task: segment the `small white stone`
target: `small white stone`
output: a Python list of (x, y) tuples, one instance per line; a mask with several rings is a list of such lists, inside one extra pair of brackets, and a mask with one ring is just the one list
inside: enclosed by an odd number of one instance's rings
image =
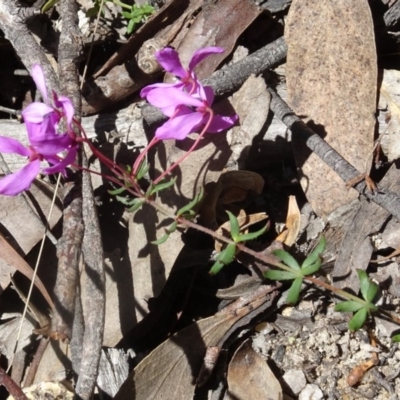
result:
[(303, 389), (299, 395), (298, 400), (319, 400), (323, 399), (323, 394), (321, 390), (317, 385), (313, 384), (307, 384), (305, 388)]
[(290, 370), (289, 370), (283, 375), (283, 379), (287, 385), (296, 396), (304, 389), (307, 383), (306, 380), (304, 373), (300, 370), (292, 369)]

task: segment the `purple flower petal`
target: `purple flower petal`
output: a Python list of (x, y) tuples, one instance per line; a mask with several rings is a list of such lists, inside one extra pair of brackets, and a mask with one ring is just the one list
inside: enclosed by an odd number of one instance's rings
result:
[(51, 138), (47, 138), (41, 141), (31, 142), (32, 145), (38, 153), (44, 156), (48, 156), (55, 155), (69, 148), (74, 142), (72, 138), (67, 134), (63, 134), (61, 135), (57, 135)]
[(40, 163), (39, 159), (34, 161), (30, 162), (25, 166), (19, 170), (12, 174), (6, 176), (0, 180), (0, 194), (12, 196), (16, 195), (20, 193), (25, 190), (29, 189), (32, 183), (38, 174), (40, 170)]
[(66, 173), (65, 168), (69, 165), (71, 165), (75, 160), (78, 148), (78, 146), (73, 146), (75, 147), (70, 148), (67, 154), (64, 159), (61, 160), (57, 157), (46, 157), (46, 160), (53, 166), (43, 169), (43, 173), (48, 174), (53, 174), (59, 172), (63, 174), (65, 177)]
[(213, 133), (217, 133), (225, 130), (230, 128), (235, 124), (238, 119), (238, 115), (230, 116), (231, 117), (226, 116), (214, 115), (212, 121), (207, 129), (207, 132)]
[(61, 108), (63, 109), (67, 120), (68, 127), (70, 128), (74, 115), (74, 108), (72, 103), (70, 99), (65, 96), (60, 96), (58, 97), (54, 92), (54, 100), (56, 107)]
[(204, 125), (205, 118), (203, 114), (198, 112), (193, 112), (189, 109), (189, 113), (181, 115), (175, 117), (170, 119), (160, 127), (156, 130), (155, 135), (158, 139), (163, 140), (171, 139), (182, 140), (188, 136), (191, 133), (197, 130), (198, 126)]
[(46, 116), (51, 113), (54, 113), (54, 109), (41, 102), (34, 102), (30, 104), (22, 111), (22, 115), (23, 117), (25, 122), (37, 123), (41, 123)]
[[(165, 114), (164, 109), (178, 106), (183, 104), (192, 106), (199, 107), (203, 106), (203, 102), (178, 89), (172, 87), (170, 88), (162, 88), (154, 89), (149, 92), (147, 97), (147, 101), (154, 106), (159, 107)], [(167, 114), (165, 115), (172, 116)]]
[(219, 47), (205, 47), (207, 48), (200, 49), (196, 51), (193, 55), (189, 64), (189, 71), (193, 71), (197, 64), (198, 64), (206, 58), (211, 55), (215, 54), (219, 54), (224, 52), (224, 49)]
[(47, 91), (46, 87), (44, 74), (42, 69), (40, 65), (36, 64), (34, 66), (33, 64), (31, 75), (34, 81), (42, 96), (43, 99), (47, 104), (48, 100)]
[(140, 95), (142, 98), (146, 98), (149, 92), (154, 89), (159, 88), (168, 88), (173, 87), (178, 88), (182, 88), (184, 87), (184, 83), (158, 83), (150, 85), (149, 85), (145, 87), (141, 90)]
[(51, 113), (40, 123), (38, 124), (26, 122), (26, 126), (30, 143), (35, 146), (38, 143), (40, 143), (46, 140), (50, 140), (58, 137), (56, 130), (59, 119), (57, 114)]
[(204, 87), (201, 85), (199, 85), (199, 94), (201, 99), (206, 100), (206, 101), (210, 107), (213, 103), (214, 99), (214, 90), (210, 87), (208, 86)]
[(156, 52), (155, 56), (160, 64), (166, 71), (171, 73), (181, 78), (185, 78), (188, 74), (188, 73), (183, 67), (179, 58), (178, 51), (168, 47), (160, 51)]
[(1, 136), (0, 137), (0, 152), (5, 153), (13, 153), (28, 157), (31, 155), (31, 151), (20, 143), (20, 142), (15, 139), (7, 137)]

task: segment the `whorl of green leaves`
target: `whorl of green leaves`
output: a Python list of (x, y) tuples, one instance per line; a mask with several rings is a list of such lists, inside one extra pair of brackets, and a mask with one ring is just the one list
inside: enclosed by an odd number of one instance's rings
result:
[(349, 329), (354, 332), (360, 329), (364, 324), (368, 316), (377, 311), (378, 311), (378, 307), (373, 302), (379, 290), (378, 285), (371, 281), (367, 274), (364, 270), (357, 270), (358, 277), (360, 282), (360, 291), (363, 299), (359, 299), (359, 301), (351, 300), (340, 302), (335, 306), (335, 310), (341, 312), (351, 312), (355, 313), (349, 322)]
[(299, 296), (303, 280), (305, 276), (314, 274), (320, 268), (322, 261), (321, 255), (325, 249), (326, 241), (324, 237), (322, 236), (318, 244), (303, 262), (301, 266), (300, 266), (295, 258), (291, 254), (284, 250), (276, 250), (272, 253), (277, 256), (283, 263), (292, 270), (269, 270), (263, 274), (265, 277), (271, 280), (275, 280), (279, 281), (284, 280), (294, 280), (288, 292), (287, 299), (287, 304), (293, 304), (297, 303)]
[(216, 274), (226, 265), (231, 263), (234, 259), (237, 249), (236, 243), (244, 242), (255, 239), (261, 235), (267, 230), (268, 226), (267, 224), (262, 228), (258, 231), (245, 234), (240, 234), (240, 228), (239, 223), (236, 217), (230, 212), (226, 211), (229, 217), (230, 225), (230, 234), (231, 238), (234, 243), (228, 244), (217, 256), (215, 262), (211, 268), (209, 272), (212, 276)]

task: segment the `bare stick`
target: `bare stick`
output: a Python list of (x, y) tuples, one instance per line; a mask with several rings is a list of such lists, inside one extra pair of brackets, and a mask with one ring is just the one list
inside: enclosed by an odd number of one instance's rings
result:
[[(270, 107), (277, 118), (281, 119), (284, 123), (292, 132), (293, 137), (296, 135), (302, 138), (309, 149), (319, 156), (322, 160), (346, 182), (351, 181), (362, 174), (349, 163), (326, 142), (305, 124), (281, 98), (275, 91), (269, 88), (271, 95), (271, 100)], [(400, 221), (400, 197), (395, 193), (391, 192), (383, 187), (379, 187), (377, 191), (373, 193), (368, 189), (364, 180), (353, 186), (358, 192), (382, 207)]]
[(28, 400), (27, 396), (23, 393), (22, 389), (13, 381), (9, 375), (7, 375), (5, 371), (0, 367), (0, 385), (3, 385), (13, 397), (16, 400)]

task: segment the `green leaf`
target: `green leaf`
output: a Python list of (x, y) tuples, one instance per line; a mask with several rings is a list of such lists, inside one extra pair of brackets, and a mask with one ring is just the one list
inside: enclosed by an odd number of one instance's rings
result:
[(378, 307), (375, 304), (371, 303), (367, 303), (367, 305), (365, 307), (370, 314), (378, 311)]
[(294, 258), (294, 257), (287, 252), (283, 250), (276, 250), (272, 252), (272, 253), (282, 260), (286, 265), (295, 270), (296, 270), (300, 271), (300, 267), (298, 263)]
[(176, 229), (178, 225), (177, 221), (174, 221), (169, 227), (165, 229), (166, 234), (159, 239), (151, 242), (152, 244), (159, 245), (165, 243), (168, 238), (169, 238), (170, 234), (174, 232)]
[(160, 183), (155, 186), (151, 185), (148, 190), (146, 194), (147, 197), (149, 197), (156, 193), (166, 189), (174, 185), (176, 181), (177, 177), (175, 177), (171, 180), (163, 183)]
[(45, 13), (46, 12), (55, 5), (58, 1), (59, 0), (49, 0), (42, 6), (41, 11), (41, 13)]
[(236, 217), (231, 212), (227, 211), (226, 212), (228, 215), (230, 223), (230, 232), (232, 239), (236, 242), (237, 242), (240, 235), (240, 230), (238, 221)]
[(230, 264), (233, 260), (235, 256), (236, 250), (236, 245), (234, 244), (228, 244), (226, 248), (222, 251), (218, 257), (218, 260), (224, 264), (226, 265)]
[(349, 322), (349, 329), (353, 332), (354, 332), (360, 329), (364, 324), (366, 320), (368, 313), (366, 309), (362, 308), (356, 312)]
[(210, 270), (209, 273), (211, 275), (216, 275), (224, 266), (224, 264), (217, 260), (213, 265)]
[(276, 281), (287, 280), (293, 280), (299, 277), (299, 274), (294, 272), (285, 271), (279, 270), (269, 270), (265, 272), (264, 271), (264, 276), (269, 279), (272, 280)]
[(362, 296), (365, 300), (367, 295), (370, 282), (370, 281), (367, 274), (364, 270), (358, 269), (357, 268), (357, 272), (360, 283), (360, 289)]
[(204, 195), (204, 191), (203, 187), (201, 187), (200, 192), (195, 196), (193, 200), (183, 207), (177, 211), (177, 216), (181, 216), (188, 212), (189, 210), (192, 211), (192, 210), (202, 199)]
[(86, 17), (90, 18), (97, 15), (99, 11), (99, 7), (97, 6), (96, 6), (89, 8), (86, 12)]
[(149, 4), (145, 4), (141, 7), (143, 11), (143, 12), (148, 15), (152, 14), (155, 10), (154, 7)]
[(326, 244), (326, 240), (324, 236), (321, 236), (320, 240), (318, 244), (315, 248), (308, 256), (304, 261), (302, 264), (302, 268), (305, 268), (313, 264), (318, 260), (320, 259), (320, 256), (323, 252), (325, 248)]
[(167, 233), (164, 235), (159, 239), (151, 242), (152, 244), (156, 245), (160, 245), (166, 242), (169, 237), (169, 235), (171, 234)]
[(262, 235), (268, 229), (269, 225), (269, 223), (267, 223), (264, 227), (259, 230), (255, 232), (244, 234), (239, 235), (238, 240), (237, 238), (236, 242), (240, 242), (252, 240)]
[(133, 6), (131, 14), (132, 18), (139, 17), (141, 18), (142, 16), (142, 11), (141, 9), (134, 6)]
[(322, 261), (321, 259), (318, 259), (315, 263), (307, 266), (306, 267), (302, 266), (301, 269), (303, 276), (310, 275), (311, 275), (318, 271), (321, 265)]
[(355, 312), (359, 310), (364, 307), (364, 305), (355, 301), (345, 301), (338, 303), (335, 307), (335, 311), (342, 312)]
[(130, 20), (131, 18), (131, 14), (130, 12), (122, 11), (121, 13), (125, 18)]
[(127, 29), (127, 34), (131, 34), (133, 31), (135, 27), (135, 21), (132, 19), (131, 19), (128, 24)]
[(145, 199), (136, 198), (132, 204), (133, 204), (127, 211), (132, 213), (136, 211), (145, 203)]
[(293, 282), (288, 292), (287, 296), (287, 300), (286, 300), (288, 304), (296, 304), (298, 300), (301, 288), (302, 282), (303, 281), (302, 277), (297, 277)]
[(391, 338), (392, 342), (400, 342), (400, 334), (398, 334), (396, 335)]
[(134, 200), (136, 200), (137, 199), (133, 199), (128, 197), (116, 196), (116, 198), (118, 201), (124, 205), (125, 205), (129, 206), (133, 204)]
[(166, 227), (166, 232), (169, 234), (173, 233), (177, 228), (178, 224), (177, 220), (176, 222), (175, 220), (167, 229)]
[(135, 24), (137, 24), (141, 23), (143, 17), (141, 15), (139, 16), (132, 16), (132, 20), (133, 20)]
[(379, 289), (378, 285), (371, 281), (367, 274), (364, 270), (358, 269), (357, 268), (357, 272), (360, 282), (360, 288), (362, 296), (364, 300), (370, 303), (372, 302), (376, 295)]
[(196, 212), (193, 210), (189, 210), (184, 214), (182, 215), (187, 219), (192, 219), (196, 216)]
[(221, 270), (223, 266), (230, 264), (233, 260), (235, 256), (236, 250), (236, 245), (234, 244), (228, 244), (226, 248), (219, 254), (216, 261), (212, 267), (209, 272), (211, 275), (215, 275), (217, 273)]
[(136, 179), (139, 180), (143, 178), (148, 172), (150, 168), (150, 164), (147, 163), (145, 159), (144, 158), (140, 165), (138, 169), (137, 176), (136, 174)]
[(113, 190), (108, 190), (108, 193), (112, 195), (118, 195), (124, 192), (126, 189), (125, 187), (121, 187)]
[(379, 290), (379, 286), (372, 281), (370, 281), (370, 285), (367, 292), (365, 300), (370, 303), (372, 303), (376, 296)]

